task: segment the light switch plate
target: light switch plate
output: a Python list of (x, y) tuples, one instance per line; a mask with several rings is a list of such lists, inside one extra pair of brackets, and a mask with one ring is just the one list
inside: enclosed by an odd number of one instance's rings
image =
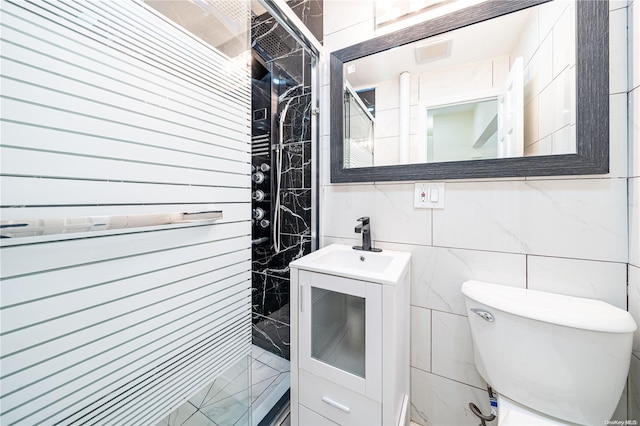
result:
[(415, 183), (414, 190), (414, 208), (444, 209), (445, 191), (445, 182), (430, 182), (428, 183)]

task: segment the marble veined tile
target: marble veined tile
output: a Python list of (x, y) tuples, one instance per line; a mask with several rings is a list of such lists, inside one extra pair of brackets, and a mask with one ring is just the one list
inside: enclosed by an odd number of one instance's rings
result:
[(626, 310), (627, 306), (627, 265), (623, 263), (601, 262), (549, 257), (528, 256), (528, 288), (536, 290), (601, 300)]
[(255, 360), (252, 363), (252, 383), (260, 383), (276, 377), (281, 373), (279, 371), (259, 361)]
[(264, 386), (265, 382), (254, 384), (252, 388), (252, 406), (253, 424), (256, 425), (262, 420), (272, 407), (274, 407), (280, 399), (291, 387), (290, 373), (281, 373), (274, 378), (269, 380), (267, 386)]
[(416, 422), (422, 425), (465, 426), (475, 426), (479, 424), (478, 418), (470, 411), (468, 403), (472, 402), (476, 404), (484, 414), (490, 412), (487, 390), (477, 388), (414, 368), (411, 368), (411, 418)]
[[(628, 310), (634, 319), (639, 328), (634, 332), (633, 351), (636, 357), (640, 358), (640, 268), (630, 264), (628, 267)], [(640, 375), (637, 380), (640, 384)]]
[(188, 420), (197, 412), (197, 408), (191, 404), (185, 403), (179, 407), (158, 423), (156, 426), (180, 426), (185, 425)]
[(187, 402), (166, 417), (159, 423), (155, 426), (217, 426), (219, 425), (199, 411), (192, 405)]
[(610, 11), (621, 8), (626, 8), (630, 2), (629, 0), (610, 0), (609, 3), (610, 8), (609, 6)]
[[(630, 242), (629, 247), (629, 262), (635, 266), (640, 267), (640, 177), (635, 177), (628, 180), (629, 202), (629, 216), (630, 220), (629, 227)], [(640, 150), (640, 146), (638, 146), (638, 150)]]
[(249, 409), (249, 399), (248, 401), (249, 390), (247, 389), (237, 394), (226, 394), (225, 397), (206, 405), (202, 406), (199, 411), (200, 412), (210, 419), (214, 420), (216, 425), (223, 426), (229, 426), (236, 425)]
[(287, 0), (287, 3), (306, 26), (319, 41), (322, 41), (323, 35), (323, 0)]
[(575, 62), (575, 6), (572, 4), (565, 8), (560, 18), (555, 24), (552, 29), (553, 57), (553, 77), (556, 77), (564, 68), (574, 66)]
[[(392, 138), (399, 138), (399, 132), (400, 134), (399, 125), (400, 117), (399, 108), (395, 108), (383, 110), (378, 109), (376, 104), (376, 113), (375, 136), (376, 139)], [(376, 153), (374, 150), (374, 156)]]
[(333, 33), (366, 21), (371, 23), (371, 33), (373, 33), (374, 7), (373, 1), (365, 0), (352, 0), (350, 1), (328, 1), (324, 2), (324, 31), (325, 35)]
[(290, 361), (286, 359), (271, 353), (272, 352), (265, 351), (262, 355), (254, 359), (281, 373), (290, 372)]
[(573, 0), (557, 0), (552, 2), (546, 3), (539, 7), (539, 39), (541, 40), (545, 38), (557, 27), (559, 23), (558, 21), (571, 16), (576, 13), (573, 10), (575, 6)]
[[(357, 224), (356, 219), (363, 216), (371, 216), (375, 209), (374, 204), (374, 198), (375, 190), (374, 185), (369, 184), (365, 185), (351, 185), (347, 186), (339, 185), (333, 185), (324, 187), (323, 206), (321, 210), (321, 223), (323, 227), (323, 235), (334, 237), (356, 238), (357, 236), (354, 229)], [(375, 223), (372, 228), (372, 239), (375, 239), (377, 230)]]
[[(395, 110), (398, 115), (399, 101), (399, 75), (398, 77), (390, 80), (386, 80), (378, 83), (375, 88), (376, 101), (376, 120), (378, 117), (378, 111)], [(376, 121), (376, 133), (378, 132), (377, 121)]]
[(358, 217), (367, 216), (371, 218), (371, 237), (374, 242), (389, 242), (423, 244), (431, 244), (431, 211), (426, 209), (413, 209), (413, 184), (377, 184), (375, 185), (331, 186), (325, 188), (323, 213), (324, 227), (323, 234), (332, 237), (361, 239), (360, 235), (354, 232)]
[[(325, 32), (324, 45), (327, 51), (335, 51), (369, 39), (374, 37), (373, 19), (371, 19), (366, 21), (360, 22), (330, 34)], [(334, 4), (338, 4), (342, 7), (353, 2), (328, 2), (324, 5)], [(329, 22), (331, 20), (325, 20), (325, 22)]]
[(411, 301), (412, 305), (463, 315), (467, 315), (461, 288), (462, 284), (468, 280), (477, 280), (524, 288), (526, 287), (526, 260), (525, 255), (475, 250), (452, 249), (437, 247), (426, 247), (413, 250), (412, 267), (412, 292)]
[(480, 375), (475, 367), (471, 334), (467, 317), (437, 311), (433, 311), (432, 320), (432, 373), (480, 388), (486, 388), (486, 382)]
[(377, 240), (383, 241), (422, 244), (431, 244), (431, 209), (413, 209), (414, 184), (375, 184), (374, 203), (375, 211), (370, 214), (372, 220), (376, 219), (377, 226), (372, 224), (372, 236)]
[(289, 316), (289, 305), (286, 305), (273, 316), (274, 318), (262, 316), (254, 313), (253, 318), (252, 337), (254, 344), (258, 345), (276, 354), (288, 359), (290, 355), (290, 330), (289, 323), (280, 321), (276, 318), (280, 318), (288, 320)]
[[(629, 166), (628, 173), (630, 177), (640, 177), (640, 87), (637, 87), (629, 93), (628, 127), (629, 145)], [(638, 25), (640, 27), (640, 14), (639, 12)], [(640, 10), (640, 5), (636, 9)], [(640, 37), (640, 30), (638, 33)]]
[(640, 419), (640, 358), (632, 355), (631, 361), (629, 387), (629, 399), (630, 403), (628, 408), (629, 418), (632, 419)]
[(437, 246), (463, 248), (620, 262), (627, 262), (627, 184), (625, 179), (569, 179), (565, 180), (547, 180), (446, 183), (446, 209), (433, 211), (433, 243)]
[(618, 9), (610, 12), (609, 17), (609, 29), (610, 33), (609, 38), (609, 93), (627, 93), (627, 72), (628, 68), (627, 63), (627, 9)]
[[(631, 168), (634, 162), (630, 157), (633, 153), (633, 149), (627, 142), (628, 125), (631, 126), (631, 119), (628, 123), (628, 117), (633, 116), (631, 110), (633, 106), (633, 102), (629, 101), (629, 114), (627, 114), (627, 93), (620, 93), (609, 95), (610, 114), (609, 133), (609, 173), (603, 177), (617, 178), (627, 178), (628, 167)], [(564, 177), (552, 176), (548, 177), (538, 176), (527, 178), (527, 180), (547, 180), (570, 179), (585, 179), (602, 178), (604, 175), (574, 175)], [(573, 149), (575, 152), (575, 126), (571, 126), (571, 135), (572, 141), (563, 141), (563, 145), (568, 142), (572, 143)], [(638, 156), (637, 167), (640, 171), (640, 147), (634, 151)], [(559, 134), (553, 134), (553, 146), (557, 145)], [(630, 168), (629, 174), (634, 175)], [(549, 154), (555, 153), (549, 150)]]
[(411, 332), (410, 343), (411, 343), (410, 366), (427, 371), (431, 371), (431, 310), (413, 306), (411, 306), (410, 320), (411, 324), (410, 328)]
[[(640, 87), (640, 67), (635, 65), (640, 58), (640, 43), (631, 42), (628, 57), (632, 59), (629, 62), (629, 84), (628, 86), (630, 89)], [(640, 39), (640, 3), (636, 0), (631, 2), (630, 2), (628, 14), (628, 27), (629, 29), (628, 40), (636, 40)]]
[(213, 421), (215, 425), (235, 425), (245, 412), (249, 409), (250, 403), (250, 389), (249, 391), (251, 377), (248, 367), (248, 358), (244, 358), (234, 365), (214, 380), (211, 385), (205, 388), (189, 399), (189, 402), (195, 406), (200, 412)]

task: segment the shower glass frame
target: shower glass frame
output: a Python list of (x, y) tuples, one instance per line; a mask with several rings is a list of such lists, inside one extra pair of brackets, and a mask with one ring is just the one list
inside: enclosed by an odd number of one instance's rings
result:
[(319, 67), (320, 51), (318, 47), (319, 42), (313, 40), (300, 28), (296, 24), (299, 20), (289, 8), (288, 12), (283, 11), (278, 0), (258, 0), (259, 4), (266, 9), (277, 22), (302, 45), (311, 58), (311, 151), (311, 222), (310, 227), (311, 247), (311, 251), (316, 251), (319, 247), (318, 239), (319, 233), (319, 172), (318, 168), (319, 146), (319, 126), (318, 122), (320, 111), (318, 94), (320, 89), (319, 78)]

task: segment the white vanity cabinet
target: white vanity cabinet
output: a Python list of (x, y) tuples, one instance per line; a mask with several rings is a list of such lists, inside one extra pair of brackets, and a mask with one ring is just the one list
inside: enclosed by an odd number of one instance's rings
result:
[[(301, 426), (334, 425), (364, 426), (408, 424), (409, 384), (409, 254), (397, 252), (370, 253), (353, 251), (351, 247), (334, 245), (315, 252), (291, 263), (291, 385), (292, 424)], [(332, 254), (332, 259), (323, 258), (323, 252)], [(356, 262), (352, 268), (349, 257)], [(385, 271), (394, 273), (384, 275)]]

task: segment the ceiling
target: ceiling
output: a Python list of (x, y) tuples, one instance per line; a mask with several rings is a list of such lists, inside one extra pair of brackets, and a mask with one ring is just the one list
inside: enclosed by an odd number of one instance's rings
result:
[[(417, 74), (439, 69), (449, 68), (464, 63), (476, 62), (481, 60), (510, 54), (515, 48), (521, 38), (523, 30), (534, 8), (524, 10), (470, 26), (441, 35), (409, 44), (345, 63), (345, 76), (351, 85), (356, 89), (375, 86), (379, 82), (397, 78), (404, 71)], [(452, 39), (451, 53), (449, 57), (420, 65), (415, 62), (415, 48), (423, 44), (446, 39)], [(355, 64), (355, 72), (347, 73), (347, 68)]]

